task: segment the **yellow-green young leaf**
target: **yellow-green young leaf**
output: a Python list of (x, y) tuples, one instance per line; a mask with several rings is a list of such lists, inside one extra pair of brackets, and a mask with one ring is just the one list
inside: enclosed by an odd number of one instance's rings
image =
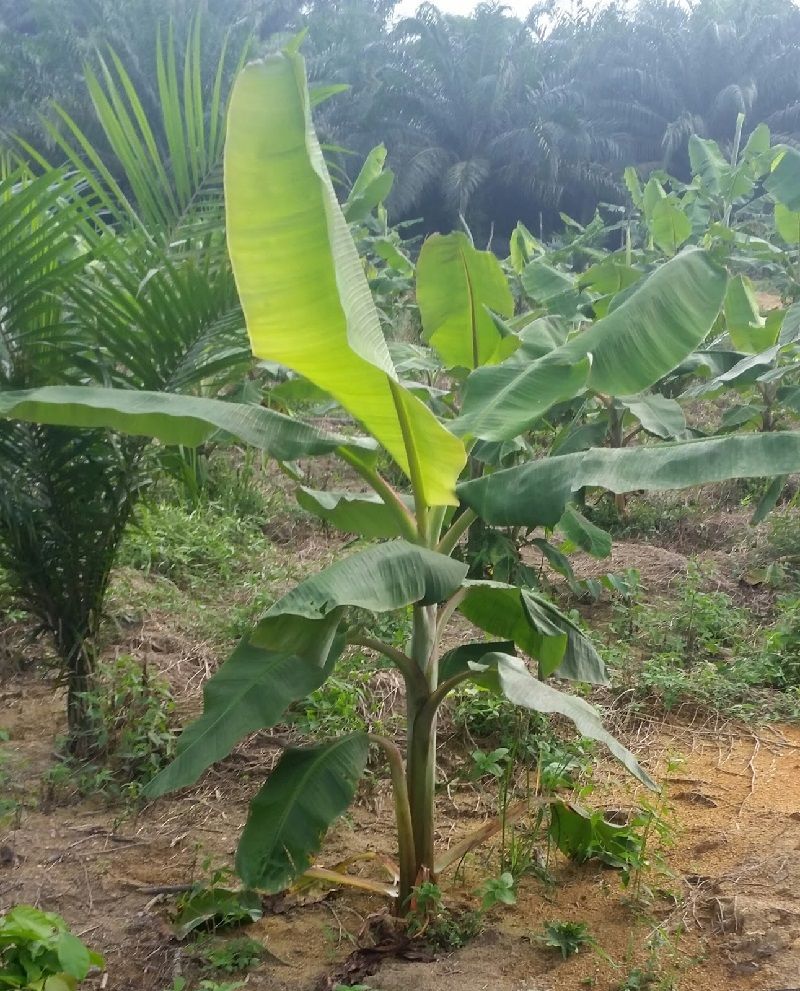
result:
[(383, 171), (387, 154), (385, 146), (381, 144), (372, 149), (366, 158), (363, 166), (353, 185), (343, 209), (346, 220), (350, 223), (358, 222), (367, 216), (386, 198), (392, 187), (394, 176), (391, 170)]
[(761, 352), (775, 343), (777, 328), (760, 315), (758, 303), (750, 282), (746, 277), (739, 275), (729, 281), (724, 304), (724, 312), (728, 333), (734, 346), (739, 350), (752, 354)]
[(768, 125), (762, 122), (757, 125), (750, 135), (743, 150), (741, 157), (743, 161), (752, 162), (765, 156), (770, 152), (771, 140), (771, 134)]
[(642, 186), (636, 169), (632, 166), (627, 166), (624, 172), (623, 178), (632, 200), (635, 207), (642, 209), (644, 202), (644, 195)]
[(534, 237), (524, 224), (518, 222), (510, 237), (510, 260), (515, 272), (519, 275), (528, 263), (538, 254), (544, 253), (544, 249), (540, 242)]
[(245, 68), (236, 82), (231, 101), (225, 157), (225, 186), (229, 250), (254, 354), (284, 364), (329, 393), (373, 434), (393, 457), (429, 505), (453, 504), (454, 484), (466, 460), (463, 444), (443, 427), (425, 405), (399, 385), (361, 263), (333, 189), (311, 121), (304, 63), (298, 54), (282, 52)]
[(649, 179), (644, 188), (642, 200), (643, 207), (646, 219), (649, 225), (655, 205), (666, 198), (666, 193), (660, 182), (654, 177)]
[(448, 367), (473, 369), (496, 360), (495, 354), (502, 338), (487, 308), (505, 317), (513, 315), (514, 303), (506, 278), (496, 257), (491, 252), (476, 250), (465, 233), (456, 232), (448, 235), (433, 235), (425, 241), (418, 260), (416, 291), (425, 340), (437, 350)]
[(775, 157), (771, 164), (770, 174), (765, 181), (765, 187), (775, 201), (783, 204), (792, 210), (800, 210), (800, 153), (794, 149), (784, 145), (777, 148)]
[(775, 203), (774, 216), (776, 228), (781, 237), (790, 245), (796, 245), (800, 244), (800, 212), (791, 210), (782, 203)]

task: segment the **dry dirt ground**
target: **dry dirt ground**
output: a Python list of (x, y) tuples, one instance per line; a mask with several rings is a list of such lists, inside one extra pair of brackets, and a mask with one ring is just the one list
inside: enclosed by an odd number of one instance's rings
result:
[[(612, 991), (624, 986), (632, 970), (654, 963), (656, 982), (627, 985), (657, 991), (796, 991), (800, 986), (800, 728), (668, 723), (653, 719), (628, 728), (628, 742), (664, 787), (664, 800), (655, 799), (670, 827), (670, 843), (651, 842), (653, 868), (641, 881), (654, 895), (644, 902), (622, 886), (618, 873), (591, 863), (578, 867), (555, 853), (547, 864), (556, 883), (548, 887), (531, 875), (520, 882), (518, 906), (490, 912), (482, 933), (464, 949), (427, 962), (387, 957), (365, 981), (380, 991), (578, 991), (583, 988)], [(176, 976), (193, 973), (191, 944), (176, 941), (169, 923), (170, 899), (157, 890), (203, 877), (205, 858), (229, 863), (252, 795), (276, 754), (267, 738), (258, 736), (209, 773), (197, 788), (133, 812), (95, 800), (50, 807), (40, 779), (52, 762), (53, 739), (63, 730), (63, 698), (35, 668), (0, 681), (0, 725), (9, 732), (4, 765), (13, 792), (26, 798), (20, 817), (0, 829), (0, 910), (25, 901), (62, 914), (84, 941), (105, 954), (107, 970), (88, 981), (85, 987), (130, 991), (169, 991)], [(260, 991), (313, 991), (348, 956), (370, 918), (385, 909), (376, 896), (315, 890), (276, 905), (245, 933), (264, 942), (277, 959), (250, 971), (245, 987)], [(365, 850), (393, 855), (391, 807), (384, 783), (378, 778), (327, 838), (319, 863), (332, 864)], [(463, 784), (442, 793), (439, 803), (439, 842), (447, 847), (481, 824), (490, 812), (491, 798)], [(682, 554), (634, 543), (617, 546), (609, 570), (637, 565), (645, 584), (664, 588), (687, 567)], [(598, 944), (565, 961), (536, 942), (543, 925), (554, 920), (584, 922)], [(497, 869), (491, 849), (469, 858), (457, 880), (446, 874), (442, 884), (450, 904), (466, 903), (481, 881)], [(633, 807), (641, 798), (611, 765), (597, 765), (592, 806)], [(173, 671), (181, 645), (167, 642), (154, 651), (145, 620), (139, 636), (151, 664)], [(194, 709), (208, 657), (200, 652), (180, 710)]]

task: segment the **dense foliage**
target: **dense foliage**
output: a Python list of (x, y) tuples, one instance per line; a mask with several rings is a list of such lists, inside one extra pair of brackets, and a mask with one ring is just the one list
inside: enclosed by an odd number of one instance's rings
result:
[[(733, 141), (737, 114), (746, 113), (746, 129), (764, 120), (781, 140), (794, 141), (800, 133), (800, 11), (791, 0), (698, 0), (690, 5), (664, 0), (609, 5), (536, 3), (525, 21), (510, 16), (500, 3), (480, 3), (471, 17), (445, 16), (431, 4), (421, 4), (416, 17), (397, 20), (394, 0), (342, 0), (301, 4), (298, 0), (204, 0), (208, 31), (201, 72), (208, 79), (216, 70), (215, 44), (228, 32), (234, 48), (252, 35), (254, 50), (266, 50), (306, 25), (309, 32), (305, 47), (312, 82), (350, 85), (350, 90), (326, 107), (320, 118), (322, 131), (333, 144), (362, 154), (384, 140), (397, 180), (390, 205), (395, 219), (422, 217), (428, 230), (456, 227), (460, 212), (483, 241), (493, 228), (502, 239), (519, 218), (537, 232), (559, 226), (559, 209), (585, 221), (600, 201), (625, 202), (619, 177), (624, 166), (634, 165), (644, 173), (660, 165), (688, 179), (688, 138), (693, 134), (716, 139), (727, 152)], [(113, 48), (124, 62), (148, 112), (157, 110), (154, 57), (156, 32), (172, 18), (181, 39), (197, 5), (183, 0), (94, 0), (43, 0), (22, 10), (14, 0), (2, 0), (0, 14), (0, 135), (21, 135), (38, 146), (53, 140), (38, 118), (60, 121), (50, 102), (55, 97), (95, 141), (102, 139), (83, 80), (83, 62), (94, 65)], [(352, 174), (354, 160), (345, 154), (340, 164)]]
[[(754, 518), (768, 514), (800, 460), (797, 354), (800, 335), (800, 153), (791, 146), (792, 82), (768, 103), (753, 37), (792, 50), (794, 7), (748, 21), (752, 8), (705, 4), (683, 14), (670, 5), (642, 4), (629, 24), (618, 8), (553, 23), (541, 10), (523, 25), (486, 4), (471, 18), (444, 18), (431, 7), (385, 31), (391, 3), (310, 7), (311, 86), (296, 35), (266, 58), (241, 67), (267, 29), (245, 5), (228, 41), (176, 6), (174, 22), (154, 34), (152, 70), (111, 50), (86, 71), (91, 110), (79, 102), (44, 126), (51, 150), (4, 166), (0, 186), (0, 285), (3, 340), (0, 367), (0, 535), (8, 587), (50, 635), (67, 682), (72, 749), (110, 764), (109, 715), (92, 692), (104, 598), (126, 525), (152, 472), (170, 470), (193, 500), (204, 484), (204, 447), (236, 441), (265, 453), (295, 484), (298, 504), (360, 543), (274, 601), (206, 684), (204, 713), (181, 734), (173, 762), (148, 783), (150, 796), (193, 784), (252, 731), (271, 729), (347, 665), (353, 648), (366, 651), (368, 672), (396, 667), (405, 689), (405, 726), (397, 738), (360, 729), (287, 749), (252, 802), (236, 861), (245, 884), (279, 892), (311, 866), (326, 829), (352, 802), (372, 747), (379, 747), (390, 768), (397, 821), (399, 885), (372, 885), (408, 908), (414, 888), (454, 860), (434, 850), (437, 719), (447, 696), (464, 686), (504, 699), (538, 720), (557, 713), (608, 750), (645, 786), (654, 784), (588, 701), (562, 684), (608, 685), (605, 661), (579, 622), (558, 608), (542, 575), (547, 565), (581, 593), (568, 559), (574, 549), (608, 558), (612, 539), (591, 515), (608, 494), (669, 490), (740, 478), (768, 479)], [(398, 212), (425, 209), (426, 222), (464, 228), (413, 243), (388, 218), (393, 196)], [(701, 102), (664, 38), (690, 31), (696, 61), (708, 61)], [(131, 775), (148, 780), (172, 749), (168, 727), (154, 723), (159, 760), (141, 762), (136, 739), (126, 741)], [(321, 454), (341, 459), (346, 488), (311, 488), (305, 462)], [(652, 77), (603, 84), (604, 58), (624, 69), (638, 37)], [(360, 146), (377, 120), (389, 139), (358, 156), (350, 176), (337, 134)], [(543, 238), (544, 216), (564, 199), (588, 222), (565, 217), (555, 237)], [(355, 65), (354, 42), (366, 53), (357, 87), (343, 95), (341, 65)], [(726, 399), (721, 422), (686, 415), (690, 405)], [(478, 638), (452, 647), (447, 626), (458, 613)], [(383, 613), (410, 621), (409, 637), (385, 641)], [(497, 221), (500, 251), (479, 250), (471, 236)], [(476, 765), (480, 774), (502, 775), (501, 747)], [(754, 280), (775, 290), (769, 312), (758, 302)], [(591, 211), (601, 187), (623, 205)], [(484, 893), (490, 904), (513, 897), (506, 882)], [(691, 626), (683, 645), (701, 656), (703, 640)], [(541, 556), (538, 575), (524, 565), (522, 546)], [(731, 82), (733, 48), (750, 74)], [(583, 815), (563, 808), (553, 815), (584, 829)], [(281, 8), (280, 28), (291, 28), (298, 11)], [(775, 642), (788, 651), (795, 635), (790, 624)], [(503, 573), (486, 545), (507, 551)], [(221, 7), (207, 12), (216, 29)], [(755, 107), (773, 126), (748, 115)]]

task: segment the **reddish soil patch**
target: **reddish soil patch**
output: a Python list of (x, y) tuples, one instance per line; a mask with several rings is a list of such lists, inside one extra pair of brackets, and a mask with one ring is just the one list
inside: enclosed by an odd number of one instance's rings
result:
[[(532, 877), (521, 880), (518, 907), (491, 913), (483, 933), (464, 949), (427, 963), (388, 960), (368, 982), (382, 991), (422, 987), (435, 991), (551, 991), (587, 987), (615, 991), (634, 967), (656, 960), (660, 979), (678, 991), (764, 991), (795, 986), (800, 969), (800, 729), (758, 731), (662, 725), (651, 726), (637, 747), (652, 770), (666, 780), (675, 843), (663, 851), (666, 873), (654, 872), (645, 881), (657, 892), (650, 904), (635, 905), (616, 873), (593, 864), (577, 866), (554, 854), (549, 866), (556, 883), (551, 889)], [(206, 855), (229, 861), (253, 791), (274, 757), (267, 739), (254, 739), (236, 756), (208, 774), (198, 789), (151, 805), (134, 817), (91, 801), (44, 811), (38, 806), (39, 778), (50, 759), (51, 735), (60, 728), (61, 701), (47, 682), (28, 674), (15, 677), (3, 688), (3, 723), (11, 732), (6, 765), (16, 790), (28, 796), (19, 820), (0, 831), (0, 908), (27, 901), (62, 913), (85, 940), (106, 954), (108, 975), (86, 985), (125, 991), (166, 991), (177, 973), (191, 971), (191, 945), (177, 943), (168, 925), (165, 901), (150, 889), (197, 878)], [(266, 964), (251, 973), (247, 986), (264, 991), (311, 991), (325, 971), (347, 955), (369, 915), (383, 909), (377, 897), (312, 891), (281, 912), (246, 929), (287, 965)], [(366, 849), (393, 854), (390, 802), (380, 780), (330, 836), (321, 861), (329, 864)], [(491, 796), (462, 785), (440, 796), (440, 843), (445, 847), (476, 827), (486, 817)], [(537, 945), (535, 937), (546, 921), (585, 921), (601, 951), (585, 950), (566, 961)], [(449, 875), (443, 880), (448, 899), (458, 904), (468, 898), (483, 878), (497, 869), (488, 851), (470, 859), (455, 888)], [(615, 769), (601, 765), (592, 804), (632, 805), (635, 797)], [(666, 756), (684, 758), (678, 769), (666, 773)]]

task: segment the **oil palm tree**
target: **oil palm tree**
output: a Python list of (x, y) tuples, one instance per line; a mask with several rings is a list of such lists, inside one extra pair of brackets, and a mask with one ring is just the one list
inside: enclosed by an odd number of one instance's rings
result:
[(592, 100), (599, 121), (627, 147), (627, 158), (644, 166), (663, 166), (680, 174), (688, 174), (688, 139), (693, 133), (728, 144), (732, 141), (738, 113), (746, 114), (745, 134), (763, 120), (783, 139), (796, 137), (800, 120), (800, 10), (789, 0), (700, 0), (688, 7), (663, 0), (648, 0), (627, 15), (614, 8), (597, 16), (594, 44), (584, 46), (583, 87)]
[(472, 18), (444, 16), (431, 4), (422, 4), (415, 17), (399, 22), (394, 31), (392, 60), (383, 73), (380, 109), (387, 126), (387, 142), (398, 177), (393, 203), (401, 214), (423, 213), (428, 227), (451, 226), (462, 216), (480, 230), (488, 230), (493, 221), (509, 229), (521, 216), (531, 222), (543, 212), (551, 219), (570, 190), (603, 171), (598, 162), (609, 159), (609, 150), (594, 134), (585, 96), (573, 85), (575, 54), (538, 33), (534, 15), (525, 23), (509, 16), (501, 4), (480, 4)]
[[(232, 370), (250, 359), (224, 241), (221, 170), (224, 129), (226, 49), (223, 44), (211, 86), (198, 85), (201, 50), (199, 20), (193, 27), (182, 72), (178, 71), (173, 38), (158, 46), (160, 120), (148, 114), (120, 60), (113, 54), (87, 77), (99, 124), (115, 157), (115, 172), (77, 124), (62, 110), (59, 117), (68, 139), (52, 129), (67, 168), (52, 168), (41, 160), (42, 176), (35, 178), (24, 168), (7, 175), (0, 190), (0, 298), (3, 386), (23, 389), (45, 384), (92, 384), (186, 392), (221, 390)], [(0, 444), (0, 549), (13, 591), (51, 636), (68, 688), (68, 720), (73, 751), (86, 756), (93, 748), (93, 728), (87, 721), (86, 695), (94, 667), (95, 639), (115, 552), (144, 482), (145, 444), (107, 432), (31, 426), (4, 424)]]

